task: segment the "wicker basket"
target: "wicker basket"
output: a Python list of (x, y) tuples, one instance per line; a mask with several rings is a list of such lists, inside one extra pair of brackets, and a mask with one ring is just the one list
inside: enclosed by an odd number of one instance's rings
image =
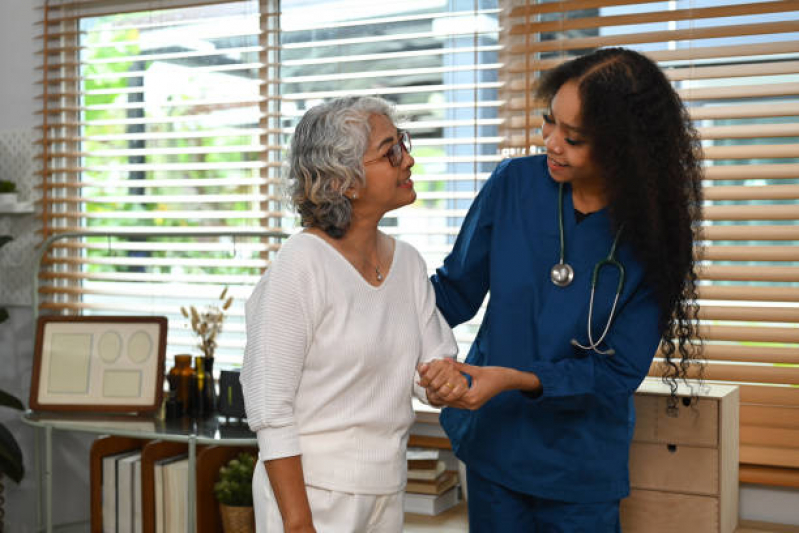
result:
[(245, 507), (228, 506), (223, 504), (219, 504), (224, 533), (254, 533), (255, 529), (253, 506)]

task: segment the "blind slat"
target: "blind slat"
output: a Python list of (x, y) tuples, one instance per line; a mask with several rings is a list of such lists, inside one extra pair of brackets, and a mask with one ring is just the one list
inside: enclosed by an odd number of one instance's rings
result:
[(726, 5), (714, 7), (692, 7), (688, 9), (669, 9), (658, 11), (640, 12), (621, 15), (610, 15), (595, 17), (584, 17), (571, 19), (540, 22), (528, 22), (518, 25), (512, 24), (509, 31), (511, 35), (524, 35), (528, 33), (562, 32), (579, 29), (606, 28), (617, 26), (639, 25), (665, 22), (708, 19), (708, 18), (790, 12), (799, 8), (799, 3), (792, 0), (781, 1), (750, 3), (739, 5)]
[[(702, 305), (698, 315), (701, 320), (716, 320), (739, 321), (764, 322), (782, 322), (799, 323), (799, 307), (790, 308), (786, 307), (762, 307), (740, 306), (722, 306)], [(797, 361), (799, 361), (799, 354), (797, 354)]]
[(684, 30), (672, 30), (636, 33), (637, 34), (604, 35), (597, 37), (562, 39), (525, 45), (510, 46), (509, 51), (513, 53), (537, 53), (596, 48), (606, 46), (624, 46), (673, 41), (708, 39), (760, 35), (783, 34), (799, 31), (799, 21), (784, 21), (765, 23), (692, 28)]
[(699, 259), (711, 261), (799, 261), (799, 247), (795, 246), (709, 246), (702, 248), (698, 255)]
[[(799, 354), (794, 348), (766, 346), (754, 346), (723, 344), (712, 344), (708, 343), (704, 348), (703, 356), (712, 361), (724, 361), (747, 362), (778, 364), (799, 364)], [(799, 405), (799, 396), (793, 391), (790, 396), (796, 396), (796, 401), (798, 407)]]
[(733, 285), (735, 286), (713, 285), (715, 286), (703, 285), (698, 288), (699, 298), (703, 300), (736, 301), (769, 302), (794, 302), (799, 301), (799, 288), (793, 287), (759, 286)]

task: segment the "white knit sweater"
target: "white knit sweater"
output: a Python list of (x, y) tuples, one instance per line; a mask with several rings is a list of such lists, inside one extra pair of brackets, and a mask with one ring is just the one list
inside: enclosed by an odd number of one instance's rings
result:
[(411, 401), (413, 391), (424, 400), (424, 391), (416, 385), (416, 365), (422, 361), (456, 355), (457, 347), (452, 332), (435, 306), (435, 296), (422, 258), (414, 248), (396, 239), (393, 263), (381, 286), (371, 286), (341, 254), (319, 236), (301, 232), (286, 240), (273, 264), (255, 288), (246, 305), (247, 341), (241, 377), (249, 426), (257, 434), (260, 460), (301, 455), (306, 484), (326, 489), (361, 494), (389, 494), (403, 489), (406, 480), (405, 453), (409, 429), (414, 419)]

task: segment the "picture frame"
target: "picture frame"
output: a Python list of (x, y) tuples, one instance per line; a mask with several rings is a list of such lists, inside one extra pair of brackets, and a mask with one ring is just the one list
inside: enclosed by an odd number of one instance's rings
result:
[(157, 410), (162, 403), (168, 318), (161, 316), (144, 317), (136, 316), (43, 316), (38, 318), (29, 405), (32, 410), (99, 412), (120, 413), (124, 412), (151, 413)]

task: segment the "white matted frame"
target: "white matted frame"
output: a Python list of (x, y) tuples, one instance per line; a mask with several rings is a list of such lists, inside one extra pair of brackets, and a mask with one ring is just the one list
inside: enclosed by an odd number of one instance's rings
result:
[(167, 317), (105, 316), (47, 316), (38, 318), (35, 352), (29, 406), (35, 410), (105, 412), (154, 412), (162, 402), (167, 329)]

